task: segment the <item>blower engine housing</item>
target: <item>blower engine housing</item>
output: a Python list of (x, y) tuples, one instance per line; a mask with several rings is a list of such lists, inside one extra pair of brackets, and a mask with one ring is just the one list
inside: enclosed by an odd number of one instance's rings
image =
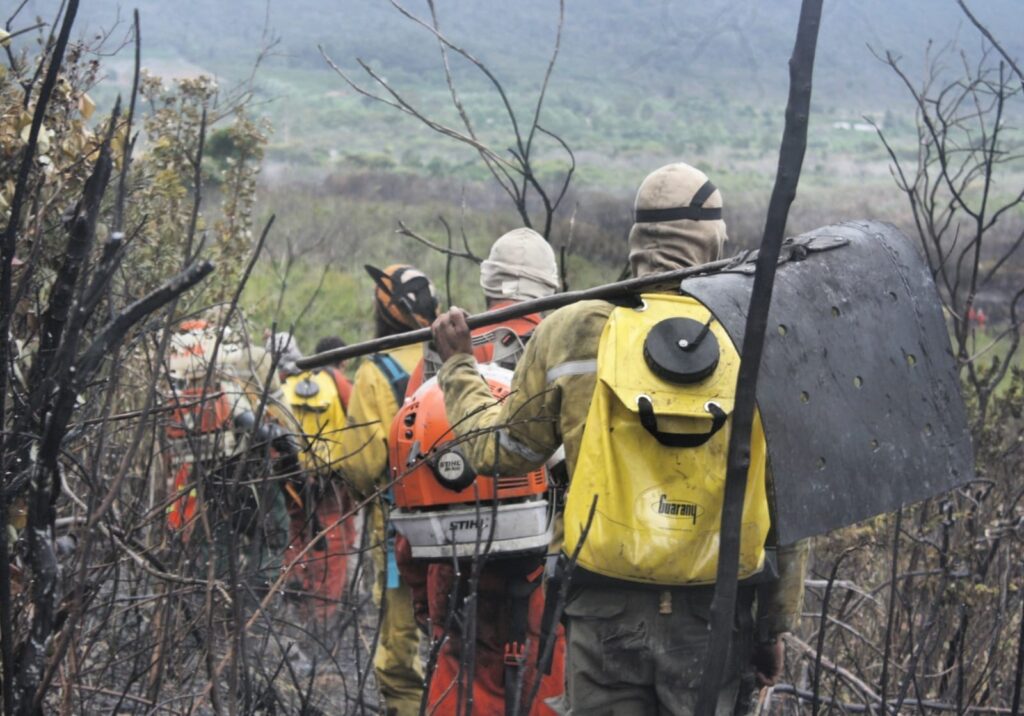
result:
[[(547, 469), (542, 467), (525, 475), (495, 475), (471, 465), (447, 419), (443, 394), (436, 377), (424, 383), (403, 405), (392, 424), (389, 441), (389, 452), (395, 510), (390, 514), (396, 528), (409, 541), (414, 559), (447, 559), (484, 554), (516, 556), (545, 552), (553, 532), (553, 502), (549, 494), (551, 487)], [(477, 366), (498, 401), (508, 395), (512, 374), (508, 369), (488, 363)]]

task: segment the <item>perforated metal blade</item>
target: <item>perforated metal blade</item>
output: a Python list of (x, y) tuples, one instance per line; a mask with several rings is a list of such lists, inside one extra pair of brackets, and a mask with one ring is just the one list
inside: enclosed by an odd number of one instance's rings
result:
[[(774, 480), (776, 528), (780, 545), (823, 533), (932, 497), (963, 484), (974, 477), (973, 454), (953, 355), (939, 297), (929, 270), (909, 238), (892, 225), (875, 222), (847, 222), (819, 229), (789, 240), (789, 260), (778, 267), (757, 394)], [(709, 307), (740, 349), (753, 280), (744, 263), (738, 270), (683, 281), (681, 289)]]

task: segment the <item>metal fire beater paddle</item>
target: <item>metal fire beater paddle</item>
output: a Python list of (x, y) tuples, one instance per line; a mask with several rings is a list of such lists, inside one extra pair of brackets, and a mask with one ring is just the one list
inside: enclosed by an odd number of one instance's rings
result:
[(711, 630), (696, 710), (697, 716), (712, 716), (716, 709), (720, 684), (731, 639), (738, 583), (738, 564), (743, 503), (750, 460), (750, 445), (755, 405), (756, 387), (777, 263), (785, 232), (789, 208), (796, 195), (806, 145), (814, 60), (823, 0), (803, 0), (793, 52), (789, 62), (790, 86), (776, 180), (769, 204), (763, 239), (757, 260), (747, 321), (745, 327), (730, 438), (724, 499), (720, 530), (719, 558), (711, 617)]

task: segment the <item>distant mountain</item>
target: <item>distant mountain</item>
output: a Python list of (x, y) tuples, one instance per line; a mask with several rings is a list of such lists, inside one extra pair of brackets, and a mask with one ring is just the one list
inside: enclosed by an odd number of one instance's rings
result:
[[(733, 173), (732, 186), (766, 188), (773, 176), (788, 83), (788, 64), (800, 5), (799, 0), (566, 0), (562, 43), (541, 119), (544, 127), (560, 135), (576, 151), (576, 185), (630, 191), (649, 169), (673, 157)], [(249, 75), (261, 48), (277, 40), (256, 78), (255, 105), (275, 126), (268, 152), (268, 177), (281, 176), (296, 168), (318, 176), (345, 168), (408, 172), (475, 181), (488, 177), (474, 150), (437, 136), (407, 116), (357, 95), (326, 67), (318, 45), (359, 80), (371, 84), (355, 62), (360, 57), (404, 95), (439, 121), (462, 126), (451, 105), (434, 35), (383, 0), (140, 0), (144, 65), (163, 78), (203, 72), (216, 75), (223, 85)], [(930, 40), (933, 51), (954, 41), (972, 58), (983, 45), (954, 0), (826, 0), (814, 77), (814, 115), (809, 134), (808, 181), (826, 183), (845, 175), (889, 185), (888, 157), (863, 116), (882, 122), (897, 148), (909, 151), (918, 143), (913, 127), (914, 104), (896, 77), (868, 49), (902, 55), (908, 75), (918, 81)], [(536, 93), (551, 55), (559, 9), (558, 0), (436, 0), (442, 32), (488, 65), (502, 82), (522, 124), (531, 120)], [(499, 153), (511, 144), (511, 127), (503, 105), (482, 74), (452, 52), (450, 62), (461, 95), (479, 137)], [(82, 0), (78, 32), (87, 39), (116, 24), (106, 44), (111, 50), (128, 35), (132, 5), (119, 0)], [(1013, 54), (1024, 59), (1024, 37), (1020, 33), (1022, 0), (967, 0)], [(131, 51), (102, 59), (109, 75), (93, 95), (106, 108), (130, 79)], [(559, 145), (545, 135), (535, 147), (536, 169), (553, 182), (563, 175), (567, 165)], [(24, 13), (50, 18), (59, 0), (29, 0)], [(418, 18), (430, 19), (424, 0), (397, 0)], [(948, 53), (945, 64), (956, 72), (960, 58)]]
[[(760, 99), (785, 91), (787, 59), (792, 45), (799, 5), (798, 0), (568, 0), (556, 81), (633, 87), (638, 93), (688, 93), (711, 97), (720, 91)], [(437, 48), (428, 34), (400, 16), (387, 0), (173, 0), (138, 0), (85, 0), (80, 11), (79, 31), (87, 34), (129, 18), (132, 6), (141, 10), (146, 57), (174, 57), (228, 75), (252, 60), (264, 39), (265, 27), (281, 39), (270, 65), (323, 68), (317, 45), (323, 44), (334, 57), (348, 64), (359, 56), (388, 71), (426, 73), (437, 82)], [(896, 51), (917, 67), (928, 39), (943, 43), (955, 38), (966, 23), (954, 0), (826, 0), (821, 34), (816, 89), (818, 101), (841, 104), (896, 89), (867, 48)], [(443, 29), (513, 83), (537, 80), (550, 53), (559, 6), (555, 0), (440, 0), (437, 4)], [(1024, 54), (1024, 36), (1009, 29), (1020, 28), (1024, 18), (1021, 0), (973, 0), (974, 9), (1015, 53)], [(26, 11), (48, 17), (57, 0), (30, 0)], [(426, 3), (410, 0), (404, 4), (418, 16), (427, 17)], [(978, 46), (971, 31), (968, 49)]]

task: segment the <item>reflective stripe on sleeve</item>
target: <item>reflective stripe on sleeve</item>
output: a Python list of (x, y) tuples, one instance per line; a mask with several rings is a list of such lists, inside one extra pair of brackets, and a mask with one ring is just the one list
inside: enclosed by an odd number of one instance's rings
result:
[(562, 377), (587, 374), (596, 372), (597, 368), (597, 359), (590, 359), (588, 360), (578, 360), (568, 361), (552, 368), (547, 371), (546, 377), (549, 384)]
[(546, 455), (535, 451), (515, 439), (514, 439), (505, 428), (498, 430), (498, 440), (500, 447), (521, 457), (531, 462), (540, 463), (546, 459)]

